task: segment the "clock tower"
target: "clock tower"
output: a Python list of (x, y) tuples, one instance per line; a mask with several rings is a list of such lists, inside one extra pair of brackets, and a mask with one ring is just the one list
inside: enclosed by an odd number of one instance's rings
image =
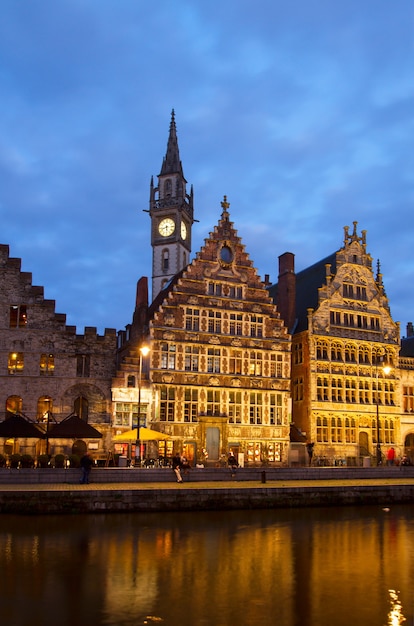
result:
[(173, 276), (183, 269), (189, 262), (191, 250), (191, 228), (194, 221), (193, 214), (193, 190), (191, 186), (190, 194), (186, 194), (186, 183), (179, 155), (174, 109), (171, 115), (169, 135), (166, 154), (163, 160), (161, 171), (158, 177), (158, 186), (154, 186), (153, 177), (151, 180), (150, 193), (151, 243), (153, 249), (152, 262), (152, 301)]

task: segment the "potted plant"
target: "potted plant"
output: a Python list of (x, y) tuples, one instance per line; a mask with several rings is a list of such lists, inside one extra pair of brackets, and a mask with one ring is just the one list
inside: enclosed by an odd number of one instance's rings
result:
[(64, 468), (65, 466), (65, 455), (61, 454), (57, 454), (54, 458), (54, 464), (55, 468)]
[(42, 468), (46, 468), (50, 466), (49, 459), (49, 455), (45, 454), (41, 454), (40, 456), (39, 454), (37, 461), (38, 467)]
[(21, 460), (21, 455), (18, 453), (13, 453), (10, 457), (10, 467), (13, 468), (18, 468)]
[(34, 461), (32, 455), (28, 454), (23, 454), (21, 457), (20, 464), (22, 468), (32, 468), (34, 465)]
[(79, 455), (73, 454), (69, 456), (69, 461), (71, 469), (72, 468), (79, 468), (80, 466), (80, 459)]

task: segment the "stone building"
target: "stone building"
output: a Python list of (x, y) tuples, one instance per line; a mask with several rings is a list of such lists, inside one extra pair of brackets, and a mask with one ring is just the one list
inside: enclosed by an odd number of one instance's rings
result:
[[(335, 253), (295, 275), (293, 254), (287, 253), (279, 257), (279, 283), (268, 288), (292, 336), (292, 418), (295, 424), (315, 446), (314, 452), (320, 462), (355, 463), (366, 457), (375, 462), (380, 453), (383, 459), (389, 447), (395, 447), (398, 457), (404, 453), (404, 442), (401, 431), (402, 415), (401, 369), (399, 365), (400, 345), (399, 323), (393, 322), (378, 263), (375, 277), (372, 266), (372, 259), (366, 248), (366, 231), (358, 236), (356, 221), (352, 232), (346, 226), (343, 247)], [(414, 432), (414, 424), (411, 420), (405, 427), (405, 433)], [(389, 373), (384, 372), (385, 363), (391, 367)]]
[[(146, 425), (170, 435), (175, 444), (193, 463), (223, 463), (231, 449), (242, 463), (277, 463), (287, 460), (289, 440), (290, 406), (290, 338), (277, 310), (256, 271), (230, 219), (228, 201), (224, 198), (221, 217), (218, 224), (192, 262), (172, 279), (149, 306), (145, 307), (146, 281), (139, 282), (134, 322), (124, 338), (125, 342), (120, 348), (120, 371), (114, 383), (113, 393), (120, 398), (129, 391), (118, 386), (123, 374), (125, 384), (138, 369), (137, 350), (144, 339), (152, 350), (148, 357), (150, 385), (146, 384), (139, 411), (146, 416)], [(119, 412), (117, 427), (126, 426)]]
[[(43, 430), (73, 413), (102, 432), (103, 438), (92, 445), (98, 455), (105, 446), (110, 436), (111, 418), (111, 379), (115, 372), (116, 340), (116, 330), (106, 329), (104, 336), (98, 336), (95, 327), (86, 328), (83, 335), (76, 334), (76, 327), (66, 325), (66, 316), (55, 312), (55, 301), (44, 299), (44, 288), (32, 285), (32, 274), (21, 271), (21, 260), (9, 257), (9, 246), (0, 244), (0, 402), (4, 416), (14, 413), (22, 414), (32, 421), (43, 425)], [(18, 440), (16, 449), (14, 441), (0, 439), (0, 452), (9, 453), (13, 450), (32, 454), (44, 451), (45, 442), (40, 440)], [(72, 452), (74, 440), (50, 440), (50, 452)], [(85, 444), (79, 441), (74, 450), (80, 453), (85, 449)]]

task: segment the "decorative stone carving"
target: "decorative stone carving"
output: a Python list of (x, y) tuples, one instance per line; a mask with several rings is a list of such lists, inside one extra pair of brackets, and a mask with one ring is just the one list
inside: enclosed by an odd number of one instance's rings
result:
[(218, 345), (222, 342), (220, 342), (220, 338), (217, 336), (213, 336), (209, 339), (209, 343), (211, 344)]
[(220, 382), (218, 378), (216, 377), (210, 377), (209, 380), (209, 385), (214, 386), (219, 386)]

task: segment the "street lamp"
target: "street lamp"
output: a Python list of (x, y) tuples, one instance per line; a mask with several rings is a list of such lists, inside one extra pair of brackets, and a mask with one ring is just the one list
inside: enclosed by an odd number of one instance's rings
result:
[[(380, 430), (379, 407), (379, 391), (378, 386), (379, 382), (378, 375), (378, 356), (376, 359), (376, 433), (377, 439), (376, 454), (377, 466), (382, 465), (382, 458), (380, 436)], [(391, 372), (391, 367), (385, 364), (382, 368), (383, 374), (387, 375)], [(382, 362), (383, 357), (380, 357), (380, 361)]]
[(139, 348), (139, 364), (138, 387), (138, 404), (137, 408), (138, 418), (137, 429), (136, 452), (136, 457), (138, 449), (138, 457), (140, 463), (141, 461), (140, 436), (140, 432), (141, 422), (140, 418), (141, 410), (141, 393), (142, 371), (142, 365), (143, 357), (145, 357), (149, 354), (150, 350), (148, 346), (144, 345)]
[(46, 455), (50, 456), (49, 455), (49, 439), (50, 419), (50, 409), (51, 403), (52, 401), (50, 397), (46, 397), (45, 400), (45, 404), (47, 404), (46, 421), (46, 432), (45, 436), (46, 440)]

